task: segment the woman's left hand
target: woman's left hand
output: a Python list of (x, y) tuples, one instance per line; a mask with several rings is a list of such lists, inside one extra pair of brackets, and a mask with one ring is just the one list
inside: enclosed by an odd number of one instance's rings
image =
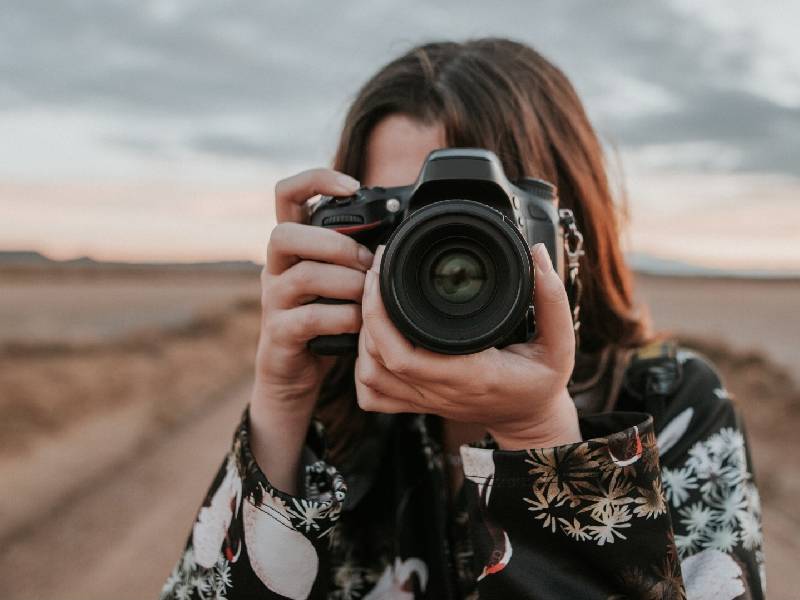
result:
[(355, 375), (358, 404), (363, 410), (388, 413), (433, 413), (456, 421), (482, 424), (503, 449), (513, 450), (561, 445), (581, 440), (575, 406), (566, 388), (574, 363), (575, 339), (569, 303), (563, 283), (553, 267), (544, 244), (534, 246), (535, 287), (534, 302), (538, 333), (532, 341), (465, 355), (444, 355), (415, 346), (399, 332), (389, 318), (381, 298), (377, 272), (384, 247), (379, 247), (371, 269), (367, 272), (362, 303), (362, 324)]

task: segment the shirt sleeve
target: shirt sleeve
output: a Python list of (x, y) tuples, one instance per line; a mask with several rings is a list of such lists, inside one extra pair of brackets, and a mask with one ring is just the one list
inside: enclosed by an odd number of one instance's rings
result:
[(335, 468), (319, 458), (323, 453), (323, 436), (321, 426), (315, 420), (309, 429), (301, 461), (302, 488), (296, 497), (274, 487), (258, 466), (252, 454), (249, 441), (249, 412), (245, 410), (228, 452), (197, 515), (183, 553), (162, 589), (161, 599), (254, 598), (302, 598), (323, 596), (327, 583), (320, 574), (326, 572), (328, 541), (334, 532), (347, 491), (342, 476)]
[(752, 475), (745, 437), (737, 414), (713, 370), (703, 360), (684, 358), (684, 384), (670, 403), (663, 427), (656, 433), (650, 414), (630, 412), (614, 412), (580, 419), (584, 442), (549, 448), (514, 451), (500, 450), (488, 443), (466, 445), (461, 448), (469, 505), (469, 524), (477, 576), (476, 596), (482, 599), (519, 598), (555, 599), (578, 598), (611, 600), (627, 598), (706, 599), (763, 598), (763, 562), (758, 494)]

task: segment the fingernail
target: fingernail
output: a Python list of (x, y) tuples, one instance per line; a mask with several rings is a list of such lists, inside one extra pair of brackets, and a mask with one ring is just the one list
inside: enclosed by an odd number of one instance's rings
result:
[(369, 269), (373, 264), (374, 256), (372, 252), (366, 247), (362, 245), (359, 245), (358, 250), (358, 259), (360, 263)]
[(541, 273), (547, 273), (553, 270), (553, 265), (546, 248), (543, 243), (537, 243), (534, 247), (533, 256), (536, 266)]
[(374, 287), (375, 275), (376, 275), (374, 270), (370, 269), (366, 271), (365, 288), (365, 292), (368, 294), (372, 293), (372, 288)]
[(345, 191), (349, 192), (353, 192), (357, 190), (360, 186), (360, 182), (352, 177), (345, 174), (337, 174), (336, 181), (339, 186)]
[(379, 271), (383, 253), (386, 245), (378, 245), (376, 249), (373, 265), (373, 268), (377, 271)]

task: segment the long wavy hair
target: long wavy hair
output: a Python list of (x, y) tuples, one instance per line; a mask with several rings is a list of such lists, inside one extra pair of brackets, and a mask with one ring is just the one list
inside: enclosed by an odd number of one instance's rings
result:
[[(482, 147), (496, 152), (509, 179), (534, 176), (557, 184), (561, 207), (572, 209), (585, 240), (580, 275), (583, 291), (581, 305), (581, 352), (596, 353), (610, 346), (622, 348), (641, 346), (649, 339), (649, 323), (634, 303), (632, 277), (620, 247), (620, 206), (615, 204), (609, 184), (602, 147), (575, 90), (562, 71), (528, 45), (506, 39), (486, 38), (462, 42), (434, 42), (415, 47), (382, 68), (360, 88), (346, 116), (332, 167), (361, 180), (364, 174), (368, 138), (378, 122), (390, 114), (403, 114), (428, 125), (442, 124), (449, 147)], [(355, 404), (354, 357), (340, 358), (322, 385), (316, 416), (325, 424), (332, 460), (343, 460), (354, 447), (369, 417)]]

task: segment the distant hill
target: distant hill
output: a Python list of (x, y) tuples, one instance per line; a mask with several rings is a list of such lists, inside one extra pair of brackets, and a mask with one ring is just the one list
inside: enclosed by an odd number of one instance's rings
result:
[[(249, 272), (259, 270), (262, 266), (247, 260), (186, 262), (143, 262), (99, 261), (87, 256), (66, 260), (54, 260), (37, 251), (31, 250), (0, 250), (0, 267), (21, 268), (29, 268), (78, 269), (84, 271), (103, 270), (158, 271), (206, 271)], [(655, 276), (762, 279), (800, 279), (800, 272), (757, 270), (730, 270), (708, 267), (636, 252), (626, 255), (628, 263), (636, 273)]]
[(626, 258), (629, 265), (635, 272), (647, 275), (664, 276), (699, 277), (755, 279), (795, 279), (800, 278), (800, 272), (745, 269), (727, 269), (713, 268), (672, 259), (667, 259), (642, 253), (627, 253)]
[(35, 251), (26, 251), (0, 251), (0, 264), (14, 264), (25, 265), (46, 264), (54, 262), (50, 259), (39, 252)]
[(37, 251), (27, 250), (0, 250), (0, 267), (23, 267), (77, 269), (85, 270), (89, 269), (130, 270), (140, 271), (149, 269), (186, 271), (209, 270), (238, 271), (254, 271), (260, 269), (260, 265), (248, 260), (184, 262), (136, 262), (114, 261), (99, 261), (87, 256), (66, 260), (54, 260)]

